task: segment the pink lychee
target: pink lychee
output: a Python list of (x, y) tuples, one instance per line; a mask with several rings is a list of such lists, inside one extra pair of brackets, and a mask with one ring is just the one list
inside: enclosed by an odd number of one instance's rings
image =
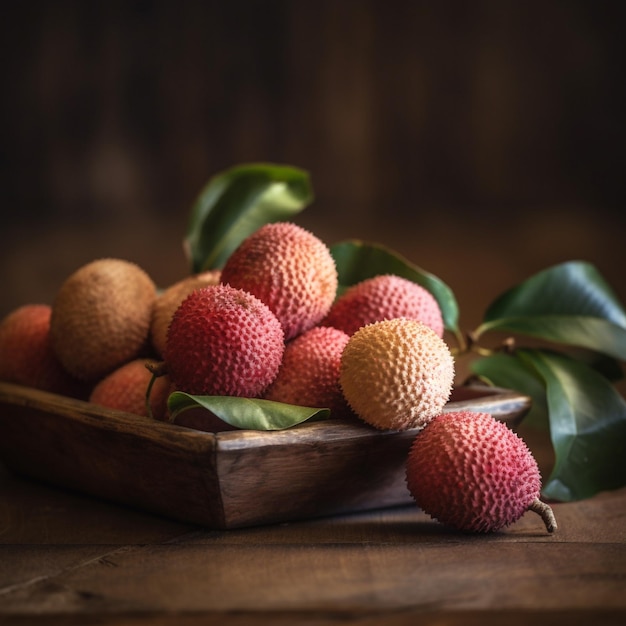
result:
[(433, 295), (425, 288), (412, 281), (396, 275), (386, 274), (366, 279), (350, 287), (335, 301), (322, 324), (338, 328), (351, 335), (366, 324), (396, 318), (405, 318), (420, 321), (435, 331), (440, 338), (444, 334), (444, 324), (440, 307)]
[(479, 532), (496, 531), (515, 522), (529, 509), (541, 514), (549, 533), (557, 528), (551, 508), (540, 501), (541, 479), (537, 464), (525, 442), (507, 426), (489, 414), (461, 411), (444, 413), (434, 418), (417, 435), (410, 450), (406, 466), (407, 485), (418, 506), (433, 518), (457, 530)]
[(339, 375), (341, 355), (349, 339), (348, 335), (339, 329), (328, 327), (315, 327), (300, 335), (286, 345), (282, 363), (277, 377), (264, 394), (266, 399), (302, 406), (331, 408), (331, 416), (342, 416), (350, 412), (339, 383)]
[(147, 406), (147, 394), (153, 374), (146, 366), (146, 360), (140, 358), (131, 361), (121, 366), (106, 376), (95, 385), (89, 397), (89, 402), (105, 407), (125, 411), (133, 414), (152, 417), (158, 420), (164, 420), (167, 410), (167, 399), (169, 395), (171, 385), (168, 376), (157, 377), (150, 389), (150, 412)]
[(284, 337), (281, 324), (269, 308), (254, 295), (227, 285), (211, 285), (194, 291), (184, 300), (174, 314), (169, 327), (164, 358), (168, 373), (177, 390), (196, 395), (219, 395), (249, 397), (257, 397), (262, 394), (278, 373), (284, 350)]
[(222, 283), (250, 292), (267, 305), (280, 321), (284, 331), (286, 341), (317, 325), (328, 312), (336, 296), (338, 277), (334, 260), (328, 247), (316, 236), (298, 225), (288, 222), (279, 222), (264, 225), (243, 241), (227, 260), (221, 275)]
[(26, 304), (15, 309), (5, 316), (0, 323), (0, 380), (19, 384), (42, 390), (82, 399), (89, 393), (87, 385), (79, 381), (65, 370), (52, 348), (50, 337), (51, 306), (46, 304)]

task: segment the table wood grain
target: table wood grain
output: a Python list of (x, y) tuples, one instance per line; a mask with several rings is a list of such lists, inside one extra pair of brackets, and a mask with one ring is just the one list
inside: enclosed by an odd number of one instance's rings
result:
[(124, 625), (269, 624), (384, 624), (395, 625), (520, 624), (617, 625), (626, 624), (626, 489), (604, 493), (583, 502), (554, 504), (559, 530), (548, 535), (539, 516), (530, 513), (504, 531), (489, 535), (469, 535), (448, 530), (411, 505), (350, 515), (234, 530), (208, 530), (49, 486), (11, 474), (0, 465), (0, 624)]

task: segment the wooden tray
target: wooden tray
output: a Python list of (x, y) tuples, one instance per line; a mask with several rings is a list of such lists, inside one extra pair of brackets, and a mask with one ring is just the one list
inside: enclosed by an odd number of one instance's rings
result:
[[(0, 458), (10, 470), (59, 486), (187, 522), (223, 529), (289, 521), (412, 503), (405, 483), (404, 468), (409, 448), (418, 430), (380, 432), (360, 422), (334, 420), (304, 424), (284, 431), (267, 432), (238, 430), (213, 434), (98, 407), (92, 404), (0, 381)], [(514, 427), (530, 408), (530, 398), (512, 391), (480, 386), (457, 387), (445, 410), (484, 411)]]

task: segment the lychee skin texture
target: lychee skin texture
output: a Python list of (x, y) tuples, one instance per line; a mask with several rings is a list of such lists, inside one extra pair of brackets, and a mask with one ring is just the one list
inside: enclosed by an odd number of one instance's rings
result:
[(184, 278), (171, 285), (159, 294), (154, 304), (150, 333), (152, 346), (158, 355), (162, 357), (164, 353), (167, 340), (167, 330), (174, 313), (185, 297), (195, 289), (210, 285), (220, 284), (220, 270), (212, 270)]
[(51, 347), (50, 338), (50, 329), (51, 307), (46, 304), (27, 304), (14, 309), (0, 321), (0, 380), (16, 383), (37, 389), (83, 399), (88, 393), (87, 387), (68, 373), (62, 366)]
[(489, 532), (496, 531), (518, 520), (539, 496), (541, 480), (537, 464), (524, 441), (505, 425), (488, 414), (464, 411), (441, 414), (434, 419), (416, 436), (409, 453), (406, 469), (407, 486), (418, 506), (436, 520), (458, 530), (476, 532)]
[(165, 355), (165, 361), (168, 373), (176, 389), (195, 395), (218, 395), (248, 397), (259, 397), (278, 374), (284, 351), (284, 335), (279, 321), (266, 305), (250, 293), (225, 285), (209, 286), (193, 291), (181, 304), (175, 313), (169, 327)]
[(339, 417), (350, 413), (339, 383), (339, 371), (342, 352), (349, 339), (348, 335), (339, 329), (319, 326), (308, 330), (286, 344), (282, 363), (277, 377), (265, 393), (265, 399), (302, 406), (329, 408), (333, 417)]
[(279, 222), (264, 225), (243, 241), (226, 262), (222, 270), (221, 283), (250, 292), (266, 304), (274, 313), (281, 323), (287, 341), (318, 324), (328, 312), (336, 296), (338, 277), (336, 266), (329, 249), (319, 238), (296, 224), (288, 222)]
[(67, 371), (81, 380), (95, 382), (123, 364), (141, 355), (148, 342), (153, 306), (156, 296), (155, 284), (145, 271), (134, 263), (120, 259), (97, 259), (79, 268), (63, 282), (53, 301), (50, 332), (53, 349)]
[(444, 324), (441, 310), (435, 298), (428, 290), (414, 282), (399, 276), (387, 274), (373, 277), (362, 281), (350, 287), (335, 301), (322, 324), (338, 328), (351, 335), (364, 325), (388, 319), (401, 318), (415, 319), (432, 328), (438, 336), (443, 337), (444, 331)]
[(146, 396), (152, 377), (152, 373), (146, 366), (146, 359), (135, 359), (121, 366), (105, 377), (94, 386), (89, 398), (90, 402), (97, 405), (160, 420), (165, 418), (167, 407), (167, 399), (169, 395), (171, 385), (168, 376), (163, 376), (156, 378), (150, 391), (150, 415), (146, 403)]
[(400, 318), (372, 323), (361, 328), (351, 336), (342, 354), (340, 370), (340, 382), (344, 396), (353, 410), (362, 420), (379, 429), (403, 430), (423, 426), (431, 419), (440, 413), (450, 397), (454, 378), (454, 360), (446, 343), (430, 328), (418, 321)]

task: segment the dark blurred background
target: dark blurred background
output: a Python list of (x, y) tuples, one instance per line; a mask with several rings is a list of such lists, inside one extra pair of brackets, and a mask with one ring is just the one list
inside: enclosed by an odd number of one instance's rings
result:
[(250, 0), (161, 2), (145, 0), (3, 2), (0, 17), (3, 88), (0, 119), (2, 190), (0, 315), (27, 301), (50, 301), (63, 278), (80, 265), (99, 256), (122, 256), (140, 264), (163, 286), (189, 271), (181, 249), (191, 203), (210, 176), (228, 167), (248, 161), (273, 161), (309, 170), (317, 198), (296, 220), (329, 243), (352, 236), (385, 243), (450, 284), (460, 302), (462, 327), (475, 328), (485, 307), (500, 292), (548, 265), (579, 257), (594, 262), (625, 302), (624, 175), (626, 138), (622, 1), (476, 0), (469, 2), (402, 0)]

